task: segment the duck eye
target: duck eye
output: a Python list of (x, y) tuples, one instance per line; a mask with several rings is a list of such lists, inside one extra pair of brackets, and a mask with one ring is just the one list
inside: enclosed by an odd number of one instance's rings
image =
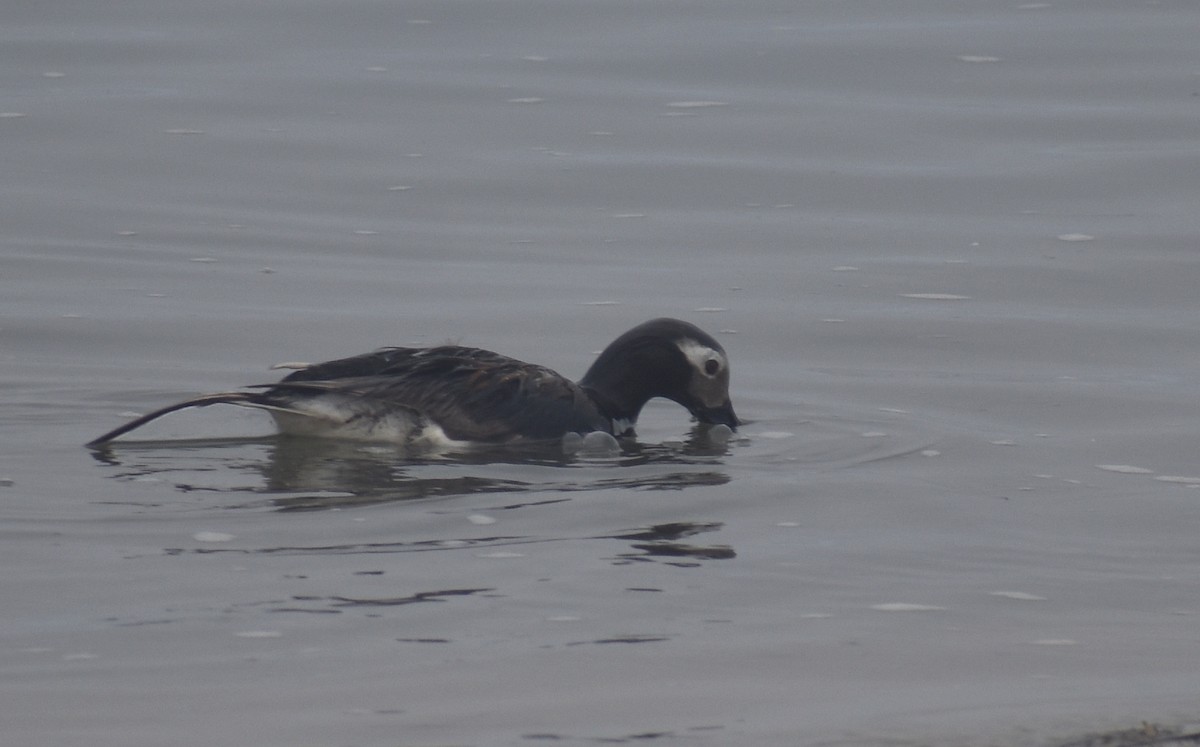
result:
[(716, 375), (720, 369), (720, 362), (715, 359), (708, 359), (704, 365), (704, 370), (705, 374), (711, 377)]

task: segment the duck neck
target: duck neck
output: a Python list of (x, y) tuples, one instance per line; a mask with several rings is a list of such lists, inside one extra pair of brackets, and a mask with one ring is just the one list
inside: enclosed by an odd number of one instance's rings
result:
[(623, 423), (631, 430), (647, 400), (663, 395), (669, 390), (667, 378), (674, 367), (670, 365), (672, 351), (663, 341), (643, 338), (639, 340), (619, 341), (603, 351), (579, 382), (605, 416), (617, 423)]
[(581, 382), (581, 386), (606, 419), (611, 422), (611, 428), (614, 435), (619, 436), (631, 434), (636, 423), (641, 410), (645, 403), (650, 398), (636, 396), (628, 397), (618, 395), (614, 397), (614, 390), (609, 387)]

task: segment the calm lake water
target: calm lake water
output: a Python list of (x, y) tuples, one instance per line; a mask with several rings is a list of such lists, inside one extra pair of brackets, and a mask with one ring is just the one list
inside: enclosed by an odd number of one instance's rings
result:
[[(1200, 245), (1200, 6), (1192, 0), (1007, 2), (488, 2), (77, 0), (0, 8), (0, 349), (4, 415), (0, 422), (0, 739), (22, 746), (280, 745), (1052, 745), (1147, 722), (1181, 730), (1200, 719)], [(386, 346), (461, 341), (582, 375), (596, 352), (627, 327), (658, 315), (686, 318), (716, 335), (732, 356), (734, 406), (749, 422), (727, 446), (698, 440), (680, 407), (655, 402), (643, 413), (638, 446), (613, 459), (504, 456), (413, 460), (386, 447), (275, 439), (267, 417), (226, 407), (177, 414), (104, 453), (81, 445), (133, 414), (200, 393), (274, 380), (273, 363), (330, 359)]]

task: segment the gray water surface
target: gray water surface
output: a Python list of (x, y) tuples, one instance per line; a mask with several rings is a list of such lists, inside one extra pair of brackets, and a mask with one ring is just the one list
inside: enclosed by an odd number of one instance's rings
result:
[[(1182, 729), (1200, 719), (1200, 376), (1200, 136), (1200, 7), (1190, 0), (1010, 2), (346, 2), (13, 2), (0, 9), (0, 375), (4, 415), (0, 422), (0, 742), (17, 745), (812, 745), (1048, 745), (1149, 722)], [(325, 360), (388, 345), (475, 344), (580, 376), (600, 348), (633, 324), (664, 314), (692, 320), (716, 336), (732, 356), (734, 406), (748, 422), (729, 444), (709, 443), (670, 402), (644, 411), (638, 445), (617, 457), (494, 454), (415, 460), (388, 447), (275, 438), (266, 417), (226, 407), (171, 415), (134, 441), (93, 453), (80, 445), (134, 414), (197, 394), (274, 380), (276, 362)]]

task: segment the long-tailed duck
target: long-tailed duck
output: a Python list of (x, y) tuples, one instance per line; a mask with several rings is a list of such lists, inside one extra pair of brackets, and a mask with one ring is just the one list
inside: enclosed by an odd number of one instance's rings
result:
[(570, 433), (606, 433), (616, 437), (630, 437), (645, 402), (660, 396), (684, 406), (699, 422), (736, 428), (739, 423), (729, 398), (729, 361), (721, 344), (693, 324), (664, 317), (636, 326), (608, 345), (577, 384), (547, 368), (475, 348), (452, 346), (421, 348), (390, 347), (362, 355), (304, 366), (276, 383), (248, 387), (251, 391), (224, 392), (199, 396), (150, 412), (89, 442), (88, 446), (101, 446), (161, 416), (186, 408), (228, 403), (269, 411), (282, 433), (399, 443), (405, 446), (490, 444), (559, 439)]

